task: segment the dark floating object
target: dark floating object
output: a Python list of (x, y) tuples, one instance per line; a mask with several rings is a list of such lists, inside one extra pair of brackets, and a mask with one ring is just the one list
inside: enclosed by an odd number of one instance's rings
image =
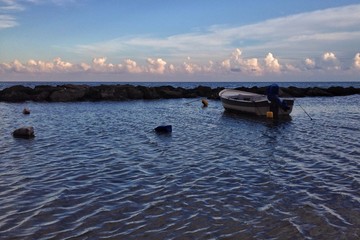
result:
[(30, 110), (28, 108), (24, 108), (23, 110), (23, 114), (30, 114)]
[(159, 126), (154, 129), (156, 131), (154, 132), (161, 133), (171, 133), (172, 131), (172, 125), (162, 125), (164, 126)]
[(22, 127), (17, 129), (12, 133), (13, 137), (18, 138), (24, 138), (26, 139), (33, 138), (35, 137), (34, 132), (34, 128), (30, 126), (31, 127)]

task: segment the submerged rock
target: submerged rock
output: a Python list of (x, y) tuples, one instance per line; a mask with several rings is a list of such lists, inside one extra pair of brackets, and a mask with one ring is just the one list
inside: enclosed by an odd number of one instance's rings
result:
[(16, 138), (26, 138), (26, 139), (35, 137), (34, 130), (34, 128), (30, 126), (28, 127), (23, 127), (19, 128), (14, 131), (13, 131), (12, 135)]

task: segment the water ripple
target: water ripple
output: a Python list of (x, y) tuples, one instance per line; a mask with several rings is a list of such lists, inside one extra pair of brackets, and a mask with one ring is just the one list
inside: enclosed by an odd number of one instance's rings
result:
[[(292, 120), (277, 122), (224, 113), (219, 102), (211, 102), (208, 108), (189, 106), (183, 99), (175, 100), (90, 103), (28, 103), (33, 113), (27, 117), (21, 116), (22, 104), (0, 104), (3, 123), (0, 129), (0, 237), (7, 239), (230, 239), (356, 239), (360, 236), (360, 178), (359, 109), (360, 97), (355, 95), (350, 97), (301, 99), (301, 103), (313, 117), (313, 122), (299, 109), (294, 109)], [(10, 130), (23, 124), (35, 126), (36, 136), (33, 140), (12, 139)], [(168, 135), (155, 135), (153, 128), (161, 124), (173, 124), (173, 133)]]

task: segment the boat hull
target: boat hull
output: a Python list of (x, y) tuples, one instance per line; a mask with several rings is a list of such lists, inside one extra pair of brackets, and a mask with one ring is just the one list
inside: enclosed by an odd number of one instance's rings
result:
[[(262, 116), (266, 116), (267, 112), (270, 111), (270, 103), (265, 95), (256, 94), (237, 90), (225, 89), (219, 93), (220, 98), (223, 106), (226, 110), (230, 111), (234, 111)], [(285, 101), (290, 109), (286, 111), (280, 108), (278, 114), (286, 116), (290, 114), (292, 110), (294, 102), (294, 99), (286, 98), (282, 100)]]

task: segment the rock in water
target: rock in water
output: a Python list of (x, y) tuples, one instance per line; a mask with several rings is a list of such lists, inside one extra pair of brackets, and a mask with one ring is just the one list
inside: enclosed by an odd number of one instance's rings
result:
[(156, 131), (154, 132), (161, 133), (171, 133), (172, 131), (172, 125), (162, 125), (164, 126), (159, 126), (154, 129)]
[(35, 137), (34, 132), (34, 128), (30, 126), (31, 127), (22, 127), (17, 129), (13, 132), (13, 136), (16, 138), (26, 138), (26, 139)]
[(30, 110), (28, 108), (24, 108), (23, 110), (23, 114), (30, 114)]

